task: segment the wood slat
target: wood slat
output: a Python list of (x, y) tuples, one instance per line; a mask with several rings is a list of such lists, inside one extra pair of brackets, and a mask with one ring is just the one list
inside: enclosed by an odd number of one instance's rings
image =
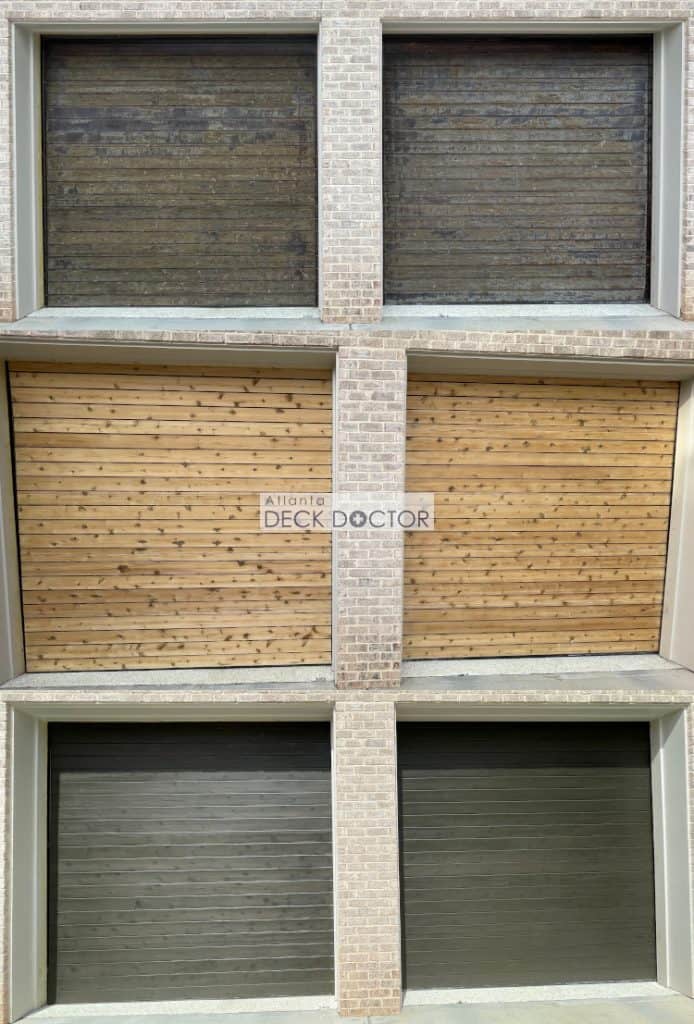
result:
[(652, 104), (652, 40), (644, 35), (619, 39), (468, 36), (394, 37), (384, 40), (384, 270), (387, 301), (405, 303), (646, 301), (649, 293), (649, 199)]
[[(498, 380), (435, 373), (411, 375), (408, 393), (407, 488), (435, 492), (436, 531), (405, 535), (405, 650), (409, 658), (471, 657), (585, 652), (657, 651), (659, 641), (679, 386), (666, 382), (502, 378)], [(475, 424), (469, 436), (463, 424)]]
[[(259, 492), (266, 490), (331, 490), (331, 380), (328, 372), (239, 368), (163, 368), (63, 366), (42, 363), (13, 365), (11, 372), (27, 665), (35, 670), (216, 665), (324, 664), (330, 660), (330, 602), (331, 540), (329, 534), (274, 534), (259, 531)], [(155, 408), (177, 417), (161, 424)], [(227, 433), (227, 423), (241, 431), (236, 439)]]
[[(46, 300), (49, 305), (315, 306), (317, 293), (317, 116), (316, 39), (307, 37), (121, 38), (43, 40), (44, 186), (46, 206), (45, 256)], [(128, 155), (134, 151), (161, 164), (159, 173), (146, 166), (144, 174)], [(270, 44), (278, 48), (272, 58), (265, 52)]]

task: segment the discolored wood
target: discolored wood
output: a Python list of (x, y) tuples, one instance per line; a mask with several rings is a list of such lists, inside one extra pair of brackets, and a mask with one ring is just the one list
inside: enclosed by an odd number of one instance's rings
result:
[(649, 294), (649, 200), (652, 105), (652, 37), (510, 37), (470, 35), (384, 38), (384, 95), (385, 297), (389, 302), (416, 303), (647, 301)]
[(330, 994), (333, 989), (330, 745), (329, 724), (224, 724), (207, 725), (51, 725), (49, 731), (50, 785), (49, 904), (49, 1000), (60, 1003)]
[(404, 980), (409, 989), (453, 988), (655, 980), (655, 924), (649, 729), (648, 723), (456, 723), (399, 724), (398, 755)]
[[(281, 490), (331, 490), (331, 409), (329, 372), (272, 370), (165, 368), (62, 366), (58, 372), (48, 364), (16, 364), (11, 371), (26, 657), (30, 670), (247, 665), (327, 664), (331, 653), (331, 542), (328, 533), (261, 533), (259, 526), (259, 492)], [(164, 431), (156, 403), (170, 399), (173, 419)], [(204, 416), (212, 399), (215, 419)]]
[(316, 40), (312, 37), (126, 37), (74, 39), (46, 38), (43, 42), (46, 303), (55, 306), (230, 306), (315, 305), (317, 301), (317, 257)]
[[(410, 491), (434, 491), (436, 502), (436, 530), (406, 535), (404, 648), (407, 658), (475, 657), (536, 654), (658, 651), (670, 508), (670, 495), (679, 390), (677, 383), (491, 379), (434, 374), (412, 374), (408, 386), (407, 486)], [(649, 423), (655, 402), (658, 412), (658, 435)], [(623, 601), (630, 593), (643, 595), (641, 600)], [(469, 432), (464, 422), (471, 416), (476, 424)], [(485, 419), (493, 423), (485, 437)]]

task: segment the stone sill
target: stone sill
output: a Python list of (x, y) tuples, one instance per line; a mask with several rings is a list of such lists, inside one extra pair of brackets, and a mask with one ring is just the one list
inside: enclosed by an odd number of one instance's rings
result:
[(654, 332), (679, 335), (694, 332), (694, 321), (684, 321), (648, 305), (628, 304), (560, 304), (556, 305), (384, 306), (381, 321), (342, 323), (321, 321), (319, 310), (311, 308), (216, 309), (204, 308), (42, 308), (16, 321), (0, 325), (0, 338), (63, 338), (96, 337), (117, 339), (186, 341), (234, 344), (234, 335), (314, 335), (317, 346), (325, 343), (325, 335), (348, 332), (408, 336), (433, 332), (542, 333), (606, 332), (617, 334), (626, 332), (646, 336)]

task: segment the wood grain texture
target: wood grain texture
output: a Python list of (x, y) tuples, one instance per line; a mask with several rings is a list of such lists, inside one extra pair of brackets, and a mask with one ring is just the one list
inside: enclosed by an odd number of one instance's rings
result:
[(651, 39), (646, 37), (420, 37), (386, 37), (384, 42), (385, 250), (385, 300), (403, 303), (646, 301), (649, 294), (649, 202), (651, 130)]
[(232, 998), (327, 994), (333, 991), (333, 942), (330, 753), (330, 724), (224, 724), (208, 725), (50, 725), (49, 1000), (61, 1003), (170, 999)]
[(398, 758), (403, 928), (403, 961), (406, 985), (413, 989), (613, 982), (656, 979), (655, 930), (649, 727), (647, 723), (473, 723), (399, 723)]
[(316, 40), (312, 37), (245, 37), (44, 39), (43, 48), (46, 303), (55, 306), (229, 306), (316, 305), (317, 299), (317, 259)]
[(259, 530), (259, 492), (278, 490), (331, 490), (331, 383), (328, 371), (166, 368), (156, 371), (134, 367), (60, 367), (40, 363), (12, 365), (11, 376), (27, 665), (30, 670), (156, 667), (327, 664), (331, 653), (331, 542), (328, 534), (270, 533)]
[[(407, 489), (436, 493), (436, 531), (406, 534), (404, 651), (409, 658), (475, 657), (537, 654), (658, 651), (670, 509), (670, 495), (679, 391), (677, 383), (614, 381), (567, 382), (560, 379), (492, 379), (434, 374), (412, 374), (408, 388)], [(485, 435), (486, 417), (493, 424)]]

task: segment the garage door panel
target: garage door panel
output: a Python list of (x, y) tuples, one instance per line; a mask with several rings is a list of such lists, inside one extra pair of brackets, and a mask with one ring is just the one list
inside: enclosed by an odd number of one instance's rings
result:
[[(272, 37), (48, 39), (43, 47), (44, 127), (46, 216), (46, 292), (49, 305), (252, 306), (315, 304), (317, 287), (316, 39)], [(292, 203), (286, 203), (287, 181), (292, 185)]]
[(331, 490), (331, 376), (324, 371), (283, 369), (102, 366), (30, 363), (14, 365), (11, 374), (26, 649), (29, 669), (95, 669), (317, 664), (331, 660), (330, 536), (262, 532), (259, 527), (259, 494), (264, 491)]
[[(325, 725), (123, 726), (51, 726), (50, 965), (52, 998), (58, 1002), (136, 999), (261, 996), (328, 993), (332, 990), (332, 876), (329, 726)], [(256, 791), (248, 794), (244, 785), (252, 781)]]
[(408, 387), (407, 488), (436, 494), (436, 530), (405, 537), (405, 654), (411, 659), (657, 651), (659, 642), (679, 391), (677, 384), (665, 382), (509, 378), (411, 373)]
[(644, 36), (627, 39), (431, 36), (386, 38), (384, 54), (385, 260), (386, 300), (393, 302), (482, 302), (643, 301), (648, 295), (652, 40)]
[(406, 984), (414, 988), (641, 980), (655, 978), (654, 890), (649, 727), (643, 723), (450, 724), (400, 724), (398, 734), (402, 900)]

